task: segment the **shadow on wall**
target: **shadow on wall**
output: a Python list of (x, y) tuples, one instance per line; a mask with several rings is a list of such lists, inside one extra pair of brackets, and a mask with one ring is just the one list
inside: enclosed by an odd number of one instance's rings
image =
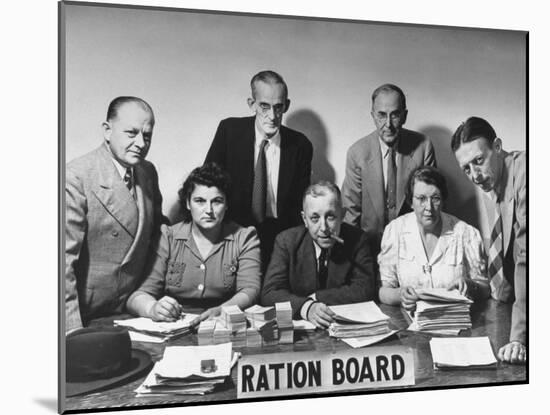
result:
[(320, 117), (313, 111), (306, 109), (301, 109), (290, 114), (286, 119), (285, 123), (288, 127), (301, 132), (310, 140), (313, 146), (312, 175), (311, 182), (314, 183), (320, 180), (327, 180), (335, 183), (335, 170), (328, 160), (328, 140), (326, 128)]
[(450, 145), (453, 132), (444, 127), (435, 125), (430, 125), (420, 129), (419, 131), (429, 137), (434, 145), (437, 161), (437, 166), (444, 175), (447, 181), (449, 195), (445, 205), (445, 211), (463, 220), (479, 229), (479, 214), (478, 210), (475, 190), (474, 186), (461, 170), (451, 149)]

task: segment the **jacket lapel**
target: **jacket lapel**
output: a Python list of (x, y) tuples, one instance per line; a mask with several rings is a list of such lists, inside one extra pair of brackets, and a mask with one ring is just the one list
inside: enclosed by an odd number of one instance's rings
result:
[(514, 207), (514, 199), (513, 174), (511, 174), (514, 170), (514, 161), (513, 157), (508, 157), (508, 153), (505, 153), (502, 169), (502, 182), (505, 183), (505, 187), (500, 205), (503, 230), (503, 239), (504, 255), (506, 255), (510, 241), (512, 232)]
[(397, 212), (400, 212), (405, 201), (405, 191), (411, 170), (416, 166), (415, 163), (411, 163), (412, 158), (412, 153), (407, 148), (407, 139), (406, 132), (402, 130), (402, 135), (399, 139), (396, 161), (397, 171)]
[(328, 269), (327, 288), (338, 287), (342, 285), (345, 281), (343, 280), (348, 273), (349, 269), (352, 265), (348, 258), (351, 253), (346, 253), (344, 246), (338, 243), (337, 243), (332, 247), (328, 264)]
[(115, 166), (107, 149), (103, 145), (100, 151), (97, 186), (93, 190), (98, 199), (106, 209), (121, 225), (132, 237), (135, 237), (138, 223), (138, 209), (136, 203), (131, 194), (124, 184)]
[(280, 157), (278, 181), (278, 189), (276, 189), (277, 210), (278, 216), (285, 210), (284, 207), (286, 196), (292, 183), (292, 178), (294, 173), (293, 169), (294, 165), (293, 161), (295, 160), (294, 147), (290, 145), (290, 144), (282, 126), (281, 125), (280, 134)]

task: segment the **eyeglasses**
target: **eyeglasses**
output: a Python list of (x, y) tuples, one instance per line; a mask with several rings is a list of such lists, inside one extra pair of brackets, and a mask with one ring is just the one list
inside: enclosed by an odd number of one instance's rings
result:
[(272, 106), (268, 104), (264, 103), (259, 103), (258, 105), (260, 112), (264, 115), (268, 114), (271, 109), (273, 109), (274, 114), (278, 116), (284, 113), (285, 108), (284, 104), (277, 104)]
[[(381, 122), (386, 122), (388, 118), (388, 114), (381, 112), (377, 112), (373, 114), (377, 120)], [(403, 113), (402, 111), (395, 111), (397, 112), (392, 112), (389, 116), (390, 120), (393, 122), (397, 121), (402, 117)]]
[(420, 196), (413, 196), (413, 198), (417, 200), (417, 201), (420, 205), (425, 206), (431, 201), (431, 203), (434, 207), (438, 207), (440, 206), (442, 201), (440, 196), (435, 196), (429, 197), (422, 195)]

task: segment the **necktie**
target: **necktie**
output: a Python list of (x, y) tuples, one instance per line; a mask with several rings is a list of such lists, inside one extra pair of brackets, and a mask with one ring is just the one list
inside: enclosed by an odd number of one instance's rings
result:
[(328, 263), (327, 265), (329, 249), (322, 249), (319, 258), (319, 273), (318, 271), (319, 279), (319, 284), (321, 289), (325, 289), (326, 287), (327, 280), (328, 276)]
[(386, 224), (387, 224), (397, 217), (396, 206), (396, 172), (395, 151), (391, 146), (388, 150), (387, 165), (387, 177), (386, 200)]
[(503, 239), (502, 218), (498, 202), (496, 205), (495, 220), (490, 237), (490, 245), (488, 255), (488, 276), (492, 292), (494, 297), (506, 302), (511, 294), (511, 287), (504, 277), (503, 264), (504, 254)]
[(133, 186), (132, 173), (131, 168), (127, 168), (125, 172), (125, 174), (123, 180), (126, 186), (130, 192), (132, 192)]
[(258, 157), (255, 168), (254, 176), (252, 200), (252, 210), (253, 216), (257, 224), (263, 223), (266, 215), (267, 180), (267, 176), (266, 157), (265, 150), (268, 140), (264, 139), (260, 146)]

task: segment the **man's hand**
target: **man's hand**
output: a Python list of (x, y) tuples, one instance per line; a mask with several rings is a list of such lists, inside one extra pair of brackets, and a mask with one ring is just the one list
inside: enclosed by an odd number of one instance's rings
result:
[(164, 296), (153, 304), (148, 314), (151, 319), (155, 321), (174, 321), (180, 318), (182, 310), (182, 306), (173, 298), (168, 296)]
[(525, 364), (527, 357), (527, 350), (526, 346), (521, 343), (517, 341), (513, 341), (501, 347), (498, 352), (498, 358), (502, 361), (511, 363), (516, 364)]
[(416, 308), (416, 302), (420, 299), (413, 287), (408, 286), (402, 288), (400, 294), (401, 300), (401, 304), (404, 309), (408, 311), (414, 311)]
[(327, 328), (334, 321), (333, 317), (335, 314), (326, 304), (318, 302), (314, 302), (310, 307), (307, 313), (307, 319), (312, 323), (318, 328)]

